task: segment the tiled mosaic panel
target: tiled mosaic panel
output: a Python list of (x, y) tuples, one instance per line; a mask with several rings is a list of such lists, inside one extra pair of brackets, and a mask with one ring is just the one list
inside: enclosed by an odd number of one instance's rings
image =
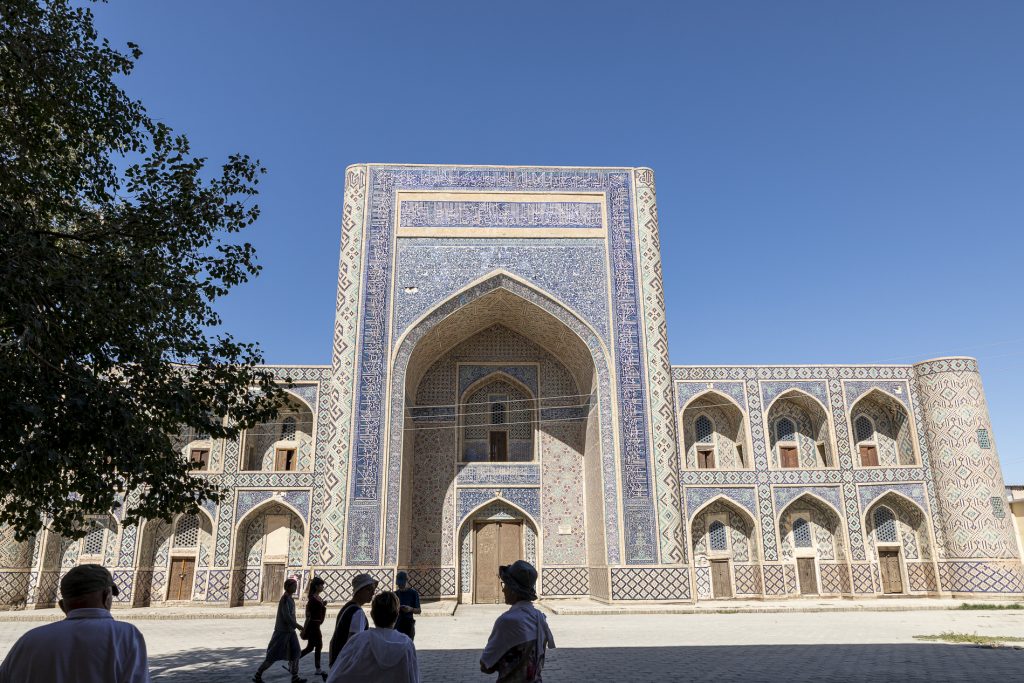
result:
[(697, 597), (699, 599), (712, 599), (713, 595), (712, 591), (711, 574), (710, 566), (698, 566), (693, 569), (694, 573)]
[(821, 590), (823, 594), (848, 594), (851, 592), (850, 569), (849, 565), (840, 563), (819, 562), (819, 566)]
[(611, 568), (611, 591), (613, 600), (687, 600), (690, 596), (688, 568), (627, 568)]
[(587, 567), (552, 567), (548, 568), (542, 568), (540, 586), (541, 593), (546, 596), (560, 596), (583, 595), (589, 594), (589, 573)]
[(338, 606), (351, 599), (352, 593), (351, 581), (357, 574), (366, 573), (379, 582), (378, 586), (380, 590), (391, 589), (394, 585), (394, 570), (387, 568), (359, 568), (357, 569), (315, 569), (314, 575), (325, 580), (325, 585), (322, 597), (329, 603), (333, 603)]
[(785, 595), (787, 591), (786, 574), (782, 565), (772, 564), (763, 566), (764, 584), (764, 589), (765, 595)]
[(761, 570), (759, 566), (755, 564), (733, 564), (734, 586), (734, 591), (737, 596), (750, 595), (760, 595), (763, 591)]
[(437, 567), (433, 568), (407, 568), (409, 586), (417, 590), (422, 597), (432, 598), (443, 597), (451, 597), (456, 595), (456, 570), (451, 567)]
[(0, 572), (0, 605), (8, 607), (20, 607), (25, 605), (27, 601), (31, 575), (28, 570), (16, 571), (5, 570)]
[(1024, 593), (1024, 569), (1019, 562), (986, 562), (950, 561), (939, 563), (939, 575), (942, 590), (957, 592), (1000, 593)]
[(870, 594), (875, 592), (874, 574), (875, 572), (873, 564), (853, 564), (851, 568), (852, 571), (853, 585), (854, 592), (860, 594)]
[(933, 591), (937, 590), (935, 571), (934, 565), (930, 562), (915, 562), (907, 561), (906, 566), (910, 591)]
[(518, 201), (443, 201), (405, 200), (400, 205), (399, 223), (401, 227), (460, 228), (603, 228), (601, 204), (592, 202)]

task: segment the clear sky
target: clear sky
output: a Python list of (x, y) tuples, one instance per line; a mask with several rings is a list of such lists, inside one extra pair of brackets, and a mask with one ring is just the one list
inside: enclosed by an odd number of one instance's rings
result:
[(685, 364), (914, 362), (946, 354), (979, 357), (1006, 480), (1024, 483), (1024, 335), (1022, 260), (1024, 205), (1024, 2), (955, 2), (555, 2), (388, 2), (114, 1), (96, 7), (101, 30), (115, 42), (137, 41), (145, 52), (127, 87), (160, 119), (190, 136), (195, 150), (216, 161), (237, 150), (251, 153), (269, 169), (259, 198), (264, 214), (251, 233), (264, 273), (222, 302), (227, 328), (241, 338), (259, 341), (271, 363), (324, 364), (330, 360), (344, 167), (357, 162), (650, 166), (656, 172), (672, 363)]

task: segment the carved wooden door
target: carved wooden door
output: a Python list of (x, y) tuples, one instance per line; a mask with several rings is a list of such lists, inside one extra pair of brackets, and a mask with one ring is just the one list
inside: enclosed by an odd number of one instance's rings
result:
[(797, 561), (800, 593), (806, 595), (814, 595), (818, 594), (816, 571), (815, 562), (814, 558), (798, 558)]
[(904, 593), (900, 568), (899, 555), (899, 551), (895, 550), (879, 550), (879, 565), (880, 569), (883, 593), (888, 594), (900, 594)]
[(170, 575), (168, 581), (168, 595), (167, 599), (170, 601), (179, 600), (190, 600), (192, 597), (192, 587), (194, 575), (195, 564), (195, 560), (191, 558), (173, 558), (171, 562)]
[(285, 579), (285, 566), (282, 562), (281, 563), (265, 564), (263, 568), (263, 578), (261, 596), (261, 601), (265, 603), (276, 603), (282, 595), (284, 590), (283, 586)]
[(490, 522), (476, 525), (475, 532), (473, 603), (494, 604), (502, 603), (503, 599), (498, 572), (498, 566), (507, 565), (522, 558), (522, 525), (517, 522)]
[(711, 560), (713, 594), (715, 598), (729, 598), (733, 597), (731, 582), (730, 568), (728, 560)]

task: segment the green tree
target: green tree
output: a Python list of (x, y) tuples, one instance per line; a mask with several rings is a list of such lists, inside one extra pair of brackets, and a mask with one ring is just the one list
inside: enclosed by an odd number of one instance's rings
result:
[(122, 53), (97, 35), (91, 10), (62, 0), (0, 0), (0, 521), (11, 524), (23, 538), (46, 526), (64, 535), (81, 536), (84, 517), (122, 507), (126, 523), (192, 509), (217, 491), (203, 478), (190, 474), (191, 466), (172, 439), (186, 429), (218, 438), (235, 438), (243, 428), (273, 417), (283, 393), (264, 368), (259, 348), (217, 331), (221, 323), (213, 302), (259, 271), (253, 248), (236, 235), (257, 219), (256, 186), (264, 169), (246, 155), (233, 155), (217, 169), (191, 153), (188, 139), (155, 120), (119, 86), (142, 53), (133, 43)]

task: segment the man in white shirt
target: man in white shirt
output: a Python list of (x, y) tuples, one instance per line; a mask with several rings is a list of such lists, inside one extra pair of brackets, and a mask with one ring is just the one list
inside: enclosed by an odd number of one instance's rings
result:
[(35, 628), (24, 634), (14, 645), (0, 667), (0, 683), (150, 683), (146, 645), (142, 635), (134, 625), (114, 620), (110, 612), (113, 598), (119, 593), (109, 571), (100, 565), (86, 564), (72, 568), (60, 582), (61, 599), (58, 605), (67, 616), (64, 620)]
[(531, 564), (523, 560), (518, 560), (512, 564), (498, 567), (505, 601), (511, 607), (497, 619), (481, 657), (480, 668), (483, 673), (498, 673), (497, 683), (508, 681), (531, 683), (541, 683), (546, 649), (556, 647), (544, 614), (533, 606), (533, 601), (537, 599), (536, 589), (537, 571)]
[(353, 634), (342, 649), (330, 672), (327, 683), (419, 683), (419, 674), (415, 648), (411, 639), (394, 629), (400, 612), (400, 600), (393, 592), (382, 592), (372, 600), (371, 615), (375, 628)]

